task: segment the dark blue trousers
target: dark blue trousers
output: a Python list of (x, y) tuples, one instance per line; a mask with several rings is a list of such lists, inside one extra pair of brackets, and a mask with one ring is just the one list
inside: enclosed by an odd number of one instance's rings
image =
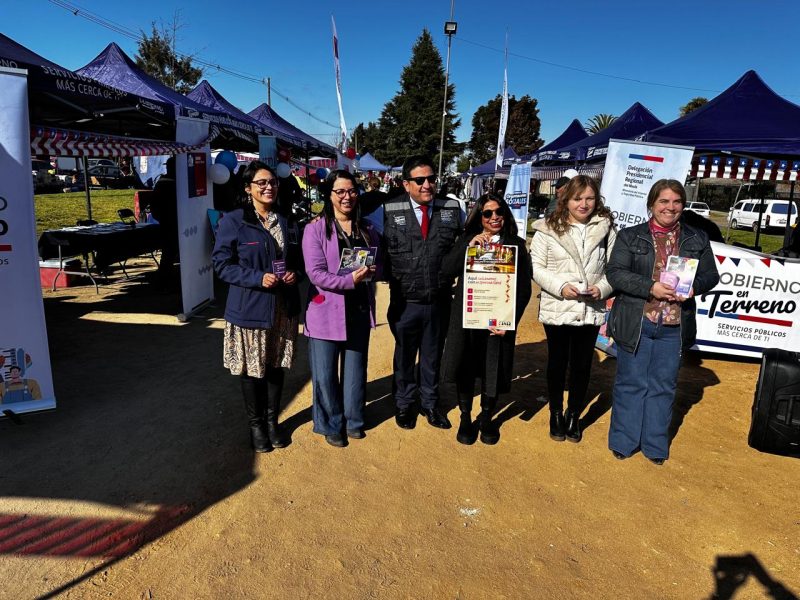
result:
[(679, 326), (664, 326), (643, 318), (639, 346), (633, 354), (617, 346), (617, 371), (614, 385), (609, 436), (609, 448), (628, 457), (639, 448), (647, 458), (669, 458), (669, 433), (681, 356), (681, 334)]
[[(439, 398), (439, 381), (440, 367), (450, 303), (448, 298), (428, 304), (413, 303), (392, 299), (388, 312), (388, 321), (396, 342), (393, 361), (394, 375), (393, 386), (395, 402), (398, 408), (405, 408), (414, 403), (418, 389), (421, 403), (424, 408), (431, 409), (435, 407)], [(417, 356), (419, 356), (419, 364), (417, 368)]]

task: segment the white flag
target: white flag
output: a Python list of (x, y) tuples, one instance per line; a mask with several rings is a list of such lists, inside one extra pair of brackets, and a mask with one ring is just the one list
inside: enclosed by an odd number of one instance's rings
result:
[(347, 130), (343, 112), (342, 101), (340, 64), (339, 60), (338, 39), (335, 23), (333, 15), (331, 15), (333, 36), (333, 45), (336, 85), (337, 97), (339, 110), (341, 134), (340, 145), (341, 152), (347, 152)]
[(506, 45), (506, 57), (505, 61), (503, 91), (499, 128), (496, 159), (496, 169), (500, 169), (503, 165), (505, 146), (505, 139), (508, 117), (508, 100), (507, 77), (507, 42)]

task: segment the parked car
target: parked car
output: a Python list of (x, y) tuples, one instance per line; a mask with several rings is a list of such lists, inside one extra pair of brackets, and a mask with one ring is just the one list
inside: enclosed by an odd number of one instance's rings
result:
[(798, 213), (797, 205), (791, 200), (765, 199), (763, 201), (759, 199), (739, 200), (729, 211), (728, 222), (732, 229), (749, 228), (756, 232), (759, 222), (759, 213), (762, 212), (761, 225), (764, 230), (771, 228), (785, 228), (791, 205), (791, 219), (793, 223)]
[(701, 216), (706, 218), (710, 218), (710, 211), (709, 207), (706, 203), (702, 202), (688, 202), (685, 210), (690, 210)]

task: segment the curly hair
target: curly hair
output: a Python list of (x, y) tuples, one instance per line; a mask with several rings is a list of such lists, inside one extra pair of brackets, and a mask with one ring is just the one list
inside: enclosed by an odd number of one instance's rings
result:
[(594, 178), (584, 175), (577, 175), (570, 180), (566, 185), (558, 201), (556, 208), (545, 220), (547, 224), (556, 234), (561, 235), (565, 233), (569, 228), (570, 224), (569, 218), (568, 201), (577, 197), (588, 187), (592, 190), (595, 196), (595, 207), (590, 217), (597, 215), (607, 218), (612, 226), (613, 224), (613, 216), (611, 212), (603, 203), (598, 183)]

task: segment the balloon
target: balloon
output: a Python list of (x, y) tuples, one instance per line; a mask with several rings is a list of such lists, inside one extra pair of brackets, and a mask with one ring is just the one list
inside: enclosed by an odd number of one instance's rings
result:
[(279, 162), (276, 168), (276, 171), (279, 178), (284, 178), (289, 177), (291, 173), (291, 169), (289, 165), (285, 162)]
[(225, 164), (215, 163), (210, 166), (209, 169), (210, 178), (214, 184), (221, 185), (227, 183), (231, 175), (231, 170)]
[(234, 152), (227, 150), (221, 152), (216, 156), (215, 160), (215, 164), (221, 164), (225, 166), (232, 172), (234, 172), (238, 164), (236, 156)]
[(346, 154), (347, 158), (353, 160), (356, 156), (356, 152), (354, 148), (348, 148)]
[(356, 160), (360, 160), (361, 156), (361, 155), (357, 153), (355, 157)]
[(318, 179), (323, 179), (327, 176), (328, 172), (327, 169), (323, 168), (318, 168), (316, 171), (316, 175), (320, 178)]
[(320, 182), (320, 178), (318, 174), (316, 173), (310, 173), (308, 177), (309, 182), (313, 185), (318, 185)]

